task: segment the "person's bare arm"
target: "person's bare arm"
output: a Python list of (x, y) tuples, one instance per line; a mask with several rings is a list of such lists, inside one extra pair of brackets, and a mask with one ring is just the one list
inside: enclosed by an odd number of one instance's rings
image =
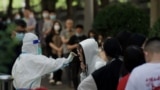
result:
[(57, 47), (55, 44), (50, 42), (49, 45), (51, 48), (59, 52), (61, 52), (59, 51), (63, 49)]
[(61, 36), (61, 38), (62, 42), (66, 44), (69, 40), (67, 39), (63, 36)]
[(49, 35), (50, 31), (51, 33), (51, 28), (49, 29), (44, 31), (43, 34), (44, 35), (46, 36)]
[(35, 30), (36, 24), (36, 20), (35, 19), (31, 19), (30, 23), (27, 27), (27, 29), (26, 27), (27, 32), (33, 32), (31, 31)]
[(73, 44), (75, 45), (67, 45), (67, 48), (70, 50), (76, 49), (78, 46), (78, 44)]
[(30, 25), (32, 26), (29, 26), (26, 28), (27, 32), (31, 32), (31, 31), (35, 30), (35, 25)]

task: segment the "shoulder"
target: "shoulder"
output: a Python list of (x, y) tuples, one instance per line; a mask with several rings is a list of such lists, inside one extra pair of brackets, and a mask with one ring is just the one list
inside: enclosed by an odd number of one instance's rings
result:
[(86, 39), (88, 37), (86, 35), (82, 35), (82, 37)]
[(76, 35), (72, 35), (71, 38), (73, 38), (73, 39), (78, 37)]
[(88, 77), (84, 79), (81, 83), (90, 82), (94, 81), (93, 80), (93, 79), (92, 75), (89, 75)]
[(92, 73), (93, 78), (95, 79), (101, 76), (105, 73), (107, 73), (105, 72), (109, 70), (107, 70), (108, 66), (106, 65), (102, 67)]
[(106, 62), (102, 59), (99, 57), (98, 56), (96, 63), (95, 64), (95, 68), (98, 69), (101, 67), (106, 65)]
[(93, 75), (90, 75), (82, 81), (78, 87), (78, 90), (97, 90), (96, 84), (92, 76)]
[(148, 65), (146, 64), (142, 64), (144, 65), (137, 66), (137, 67), (133, 69), (132, 74), (137, 73), (142, 73), (142, 71), (146, 71), (144, 70), (148, 68)]
[[(147, 68), (148, 65), (146, 64), (144, 64), (139, 66), (135, 68), (134, 68), (129, 77), (129, 82), (132, 82), (140, 79), (140, 78), (145, 77), (142, 75), (147, 74), (148, 70), (147, 71), (148, 66)], [(138, 79), (138, 78), (139, 78), (139, 79)]]
[(77, 37), (78, 36), (74, 35), (70, 37), (69, 42), (75, 42), (77, 38)]
[(123, 62), (119, 59), (115, 59), (111, 64), (112, 65), (121, 65), (122, 63)]
[(37, 59), (41, 60), (44, 59), (42, 60), (47, 59), (49, 58), (43, 55), (35, 55), (35, 56)]

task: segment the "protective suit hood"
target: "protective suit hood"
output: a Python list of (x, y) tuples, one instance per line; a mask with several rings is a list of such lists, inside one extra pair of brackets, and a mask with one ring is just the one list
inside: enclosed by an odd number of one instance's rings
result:
[(35, 34), (31, 33), (26, 33), (23, 39), (22, 52), (23, 53), (29, 53), (34, 54), (38, 54), (38, 52), (39, 44), (37, 44), (41, 41), (39, 41), (37, 36)]
[(88, 70), (87, 71), (88, 74), (90, 74), (94, 71), (102, 66), (106, 65), (105, 64), (105, 61), (101, 59), (98, 55), (99, 53), (98, 46), (97, 42), (93, 39), (87, 39), (81, 42), (80, 43), (81, 47), (82, 46), (84, 53), (84, 55), (87, 67)]

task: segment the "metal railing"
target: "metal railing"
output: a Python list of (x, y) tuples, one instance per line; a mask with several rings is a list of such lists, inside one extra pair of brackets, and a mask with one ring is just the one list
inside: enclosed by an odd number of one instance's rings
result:
[(12, 83), (13, 79), (11, 75), (1, 74), (0, 75), (0, 90), (13, 90), (13, 84)]

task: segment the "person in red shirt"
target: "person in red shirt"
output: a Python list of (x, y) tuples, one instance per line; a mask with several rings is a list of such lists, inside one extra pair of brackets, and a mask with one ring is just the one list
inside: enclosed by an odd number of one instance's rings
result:
[(126, 49), (124, 53), (124, 63), (125, 67), (129, 73), (120, 79), (117, 89), (118, 90), (125, 90), (126, 85), (129, 77), (130, 76), (130, 72), (136, 67), (144, 63), (145, 63), (144, 53), (143, 52), (142, 48), (141, 48), (137, 46), (130, 46), (127, 48)]

